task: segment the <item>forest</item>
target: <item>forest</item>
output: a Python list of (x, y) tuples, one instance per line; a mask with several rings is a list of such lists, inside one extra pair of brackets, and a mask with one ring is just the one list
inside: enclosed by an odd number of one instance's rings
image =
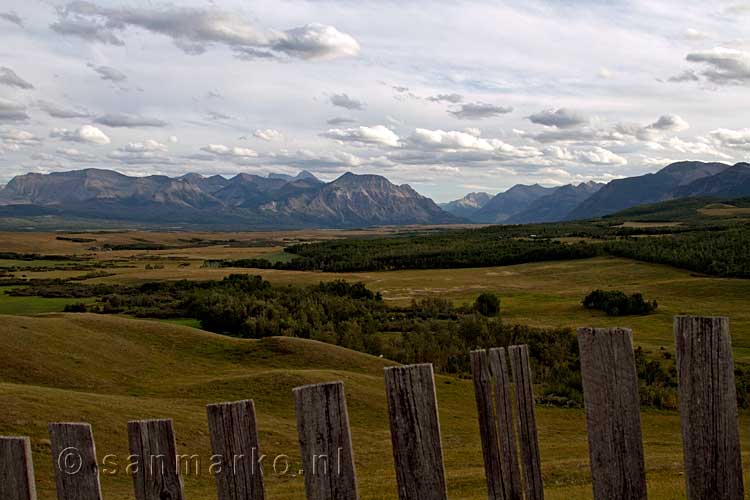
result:
[[(92, 298), (96, 300), (70, 304), (66, 311), (125, 315), (166, 320), (189, 318), (197, 319), (203, 329), (222, 334), (246, 338), (258, 338), (280, 335), (312, 339), (338, 345), (405, 363), (431, 362), (439, 372), (467, 376), (470, 372), (469, 351), (473, 349), (528, 343), (535, 370), (535, 381), (540, 387), (540, 403), (548, 405), (578, 407), (583, 404), (576, 333), (570, 328), (542, 329), (503, 322), (501, 297), (488, 293), (481, 294), (473, 303), (456, 306), (449, 300), (438, 297), (415, 299), (406, 307), (387, 306), (381, 296), (360, 283), (350, 283), (338, 280), (305, 286), (298, 285), (274, 286), (259, 276), (231, 275), (221, 280), (154, 282), (137, 285), (90, 285), (64, 280), (31, 280), (26, 286), (8, 290), (10, 294), (49, 297)], [(643, 405), (674, 410), (676, 406), (676, 372), (673, 359), (667, 352), (647, 354), (636, 348), (636, 361)], [(750, 404), (750, 373), (737, 368), (739, 404), (744, 408)]]

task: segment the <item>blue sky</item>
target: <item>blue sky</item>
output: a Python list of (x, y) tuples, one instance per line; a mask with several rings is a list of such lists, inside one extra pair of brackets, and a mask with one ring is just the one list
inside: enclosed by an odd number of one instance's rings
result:
[(74, 2), (4, 0), (0, 10), (0, 182), (29, 171), (46, 172), (92, 167), (112, 168), (132, 175), (197, 173), (220, 174), (311, 171), (328, 180), (346, 171), (381, 174), (443, 202), (473, 191), (499, 192), (517, 183), (563, 184), (607, 180), (656, 170), (675, 160), (692, 159), (733, 162), (750, 159), (750, 90), (749, 2), (567, 1), (486, 2), (482, 1), (193, 1), (176, 4), (141, 0)]

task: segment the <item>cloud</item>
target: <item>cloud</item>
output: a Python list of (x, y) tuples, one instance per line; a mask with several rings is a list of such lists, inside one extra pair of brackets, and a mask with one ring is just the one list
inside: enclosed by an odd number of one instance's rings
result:
[(132, 142), (125, 145), (118, 149), (124, 152), (134, 153), (143, 152), (158, 152), (156, 151), (166, 152), (168, 149), (166, 145), (152, 139), (150, 139), (140, 142)]
[(418, 128), (410, 135), (408, 145), (412, 149), (404, 153), (397, 153), (391, 157), (395, 160), (415, 164), (423, 163), (454, 162), (480, 162), (492, 160), (502, 160), (533, 158), (542, 154), (538, 149), (526, 146), (521, 147), (512, 145), (498, 139), (479, 137), (479, 130), (471, 129), (463, 132), (455, 131), (433, 130)]
[(351, 110), (362, 110), (364, 106), (362, 102), (350, 97), (346, 94), (335, 94), (330, 96), (330, 102), (335, 106), (340, 107)]
[(38, 146), (42, 141), (32, 133), (27, 131), (21, 130), (12, 129), (8, 130), (4, 130), (0, 131), (0, 150), (17, 151), (24, 147), (31, 146)]
[(165, 154), (168, 149), (166, 145), (151, 139), (140, 142), (132, 142), (125, 145), (110, 153), (107, 158), (114, 159), (122, 163), (131, 165), (150, 164), (172, 164), (175, 162)]
[(342, 117), (335, 117), (330, 119), (329, 119), (325, 122), (330, 125), (341, 125), (350, 123), (354, 123), (357, 121), (356, 120), (348, 118)]
[(51, 117), (68, 119), (73, 118), (85, 118), (90, 117), (90, 113), (86, 111), (67, 108), (64, 107), (51, 102), (42, 100), (37, 102), (40, 109), (50, 115)]
[(254, 149), (235, 147), (230, 147), (219, 144), (209, 144), (201, 148), (202, 151), (221, 157), (234, 158), (254, 158), (258, 156), (258, 154)]
[(433, 130), (417, 128), (411, 136), (410, 140), (412, 144), (423, 147), (439, 149), (456, 149), (469, 150), (492, 151), (496, 148), (494, 147), (490, 140), (481, 138), (476, 135), (465, 132), (453, 131)]
[(221, 112), (212, 110), (209, 110), (206, 114), (207, 119), (211, 120), (212, 121), (233, 120), (235, 118), (231, 116)]
[(433, 102), (446, 102), (450, 103), (455, 104), (459, 103), (463, 101), (463, 95), (456, 93), (451, 93), (449, 94), (439, 94), (432, 96), (428, 97), (427, 100)]
[(699, 30), (694, 28), (687, 28), (683, 34), (684, 38), (691, 41), (701, 41), (709, 38), (708, 33)]
[(331, 26), (313, 23), (283, 31), (259, 27), (243, 20), (236, 14), (228, 13), (215, 8), (205, 9), (170, 6), (158, 9), (136, 8), (112, 8), (99, 6), (87, 1), (76, 1), (59, 10), (59, 18), (50, 28), (63, 35), (74, 36), (94, 42), (116, 45), (125, 45), (121, 35), (129, 28), (137, 28), (169, 37), (177, 47), (186, 53), (194, 55), (201, 54), (214, 45), (224, 45), (234, 50), (236, 56), (243, 59), (285, 57), (308, 60), (327, 59), (357, 55), (360, 50), (359, 44), (352, 36), (342, 32)]
[(587, 123), (588, 119), (576, 112), (565, 108), (557, 108), (544, 110), (529, 116), (528, 119), (533, 123), (560, 129), (572, 128)]
[(447, 111), (458, 119), (477, 120), (491, 117), (503, 114), (511, 113), (514, 109), (511, 107), (500, 106), (479, 102), (462, 104), (454, 109)]
[(682, 72), (667, 79), (669, 80), (667, 81), (676, 83), (700, 81), (698, 74), (693, 70), (686, 70)]
[(115, 82), (121, 82), (127, 80), (127, 76), (120, 71), (112, 67), (108, 66), (97, 66), (91, 63), (89, 63), (86, 65), (99, 74), (100, 78), (103, 80)]
[(85, 125), (75, 130), (71, 130), (62, 128), (56, 128), (51, 131), (50, 136), (65, 141), (73, 142), (90, 143), (100, 145), (105, 145), (111, 142), (110, 138), (98, 128), (91, 125)]
[(26, 111), (26, 106), (15, 102), (0, 98), (0, 122), (11, 122), (24, 121), (30, 119)]
[(17, 25), (23, 27), (23, 21), (21, 17), (14, 11), (4, 12), (0, 13), (0, 18)]
[(736, 130), (721, 128), (709, 132), (709, 137), (717, 144), (726, 148), (737, 149), (745, 151), (750, 151), (750, 128), (745, 128)]
[(12, 69), (2, 66), (4, 67), (0, 67), (0, 84), (19, 88), (24, 89), (33, 89), (34, 86), (17, 75)]
[(353, 154), (341, 151), (325, 153), (318, 153), (307, 150), (301, 150), (293, 151), (281, 150), (281, 151), (269, 154), (266, 160), (270, 160), (273, 164), (308, 169), (313, 169), (318, 172), (338, 172), (362, 165), (366, 161), (361, 158)]
[(360, 127), (344, 129), (331, 129), (320, 135), (341, 142), (348, 142), (361, 145), (384, 145), (394, 147), (399, 147), (399, 138), (393, 131), (382, 125), (377, 125), (373, 127), (360, 126)]
[(716, 157), (724, 159), (731, 160), (732, 157), (718, 150), (713, 146), (705, 142), (695, 142), (685, 141), (676, 137), (674, 137), (669, 139), (666, 143), (669, 147), (684, 154), (699, 155), (703, 155), (711, 157)]
[(99, 116), (94, 121), (99, 124), (114, 128), (123, 127), (164, 127), (168, 123), (160, 119), (122, 113), (113, 113)]
[(614, 76), (611, 70), (605, 67), (601, 67), (597, 73), (597, 77), (608, 80), (613, 78)]
[(687, 61), (695, 63), (702, 63), (708, 67), (700, 73), (710, 81), (719, 85), (745, 85), (750, 84), (750, 53), (744, 51), (722, 47), (718, 47), (711, 50), (691, 53), (686, 56)]
[(555, 159), (572, 162), (580, 162), (597, 165), (612, 165), (621, 166), (627, 164), (627, 160), (623, 157), (614, 153), (611, 151), (598, 146), (586, 149), (571, 149), (563, 147), (551, 146), (545, 150), (545, 153)]
[(259, 129), (254, 132), (254, 136), (268, 142), (280, 139), (283, 137), (282, 133), (276, 130), (272, 129)]
[(690, 126), (688, 122), (679, 116), (671, 114), (663, 115), (653, 123), (647, 126), (648, 129), (663, 131), (669, 131), (676, 132), (683, 131), (689, 128)]
[(63, 148), (55, 150), (57, 154), (68, 160), (76, 162), (88, 163), (96, 161), (97, 158), (93, 155), (86, 153), (74, 148)]

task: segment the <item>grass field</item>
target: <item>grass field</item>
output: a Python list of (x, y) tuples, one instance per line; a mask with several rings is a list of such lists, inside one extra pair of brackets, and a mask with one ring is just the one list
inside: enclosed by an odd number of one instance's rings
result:
[[(50, 315), (38, 317), (1, 316), (0, 343), (0, 394), (4, 410), (0, 415), (0, 435), (31, 435), (41, 500), (53, 500), (52, 461), (45, 427), (49, 421), (87, 421), (93, 424), (99, 457), (110, 453), (123, 457), (127, 455), (126, 421), (133, 419), (167, 417), (174, 418), (179, 453), (210, 456), (204, 405), (209, 403), (251, 398), (256, 402), (263, 454), (289, 454), (295, 468), (299, 465), (291, 388), (302, 384), (335, 380), (345, 381), (362, 499), (397, 499), (386, 412), (382, 370), (387, 361), (317, 342), (286, 338), (273, 338), (257, 341), (233, 339), (165, 323), (92, 315)], [(470, 381), (438, 376), (437, 385), (450, 497), (456, 499), (486, 499), (476, 412)], [(591, 498), (583, 411), (538, 408), (539, 434), (547, 499)], [(677, 414), (647, 411), (643, 414), (644, 439), (651, 499), (674, 499), (684, 497), (679, 427)], [(268, 499), (304, 499), (302, 478), (276, 474), (267, 472)], [(103, 477), (104, 497), (108, 500), (132, 499), (130, 478), (121, 475)], [(215, 498), (213, 479), (206, 474), (186, 477), (187, 498)], [(748, 448), (747, 419), (742, 416), (743, 444), (746, 460)]]
[[(381, 369), (390, 362), (329, 345), (298, 339), (239, 340), (198, 331), (195, 319), (139, 320), (110, 316), (58, 314), (66, 304), (81, 300), (14, 297), (0, 292), (0, 424), (0, 435), (31, 435), (42, 500), (54, 498), (46, 424), (51, 421), (87, 421), (93, 424), (99, 454), (127, 455), (126, 421), (138, 418), (174, 417), (180, 453), (209, 456), (205, 404), (247, 398), (256, 399), (263, 452), (271, 456), (281, 453), (298, 456), (291, 389), (301, 384), (341, 379), (346, 383), (362, 499), (396, 499), (396, 495)], [(673, 352), (672, 317), (677, 314), (725, 315), (731, 318), (735, 360), (750, 364), (750, 280), (708, 277), (665, 266), (612, 257), (485, 268), (330, 274), (331, 273), (201, 267), (205, 259), (256, 257), (285, 258), (281, 246), (298, 238), (335, 238), (363, 232), (316, 231), (310, 232), (232, 234), (120, 232), (73, 235), (119, 245), (146, 241), (176, 246), (186, 238), (235, 239), (253, 243), (247, 247), (216, 245), (163, 250), (86, 251), (91, 244), (57, 240), (54, 233), (8, 233), (0, 251), (77, 255), (91, 253), (92, 262), (114, 262), (121, 267), (101, 268), (112, 275), (83, 281), (132, 284), (173, 279), (220, 279), (231, 273), (260, 274), (274, 284), (311, 284), (334, 279), (364, 282), (391, 304), (407, 304), (414, 298), (436, 295), (466, 304), (488, 290), (501, 296), (503, 321), (544, 327), (621, 326), (633, 328), (635, 343), (653, 351), (663, 348)], [(437, 384), (451, 499), (486, 499), (473, 389), (469, 381), (439, 376)], [(537, 415), (547, 499), (591, 498), (584, 414), (581, 410), (539, 407)], [(642, 418), (651, 499), (684, 499), (679, 417), (676, 413), (647, 410)], [(582, 308), (582, 297), (595, 288), (640, 292), (660, 305), (655, 315), (614, 318)], [(269, 499), (303, 499), (303, 478), (268, 474)], [(13, 276), (32, 278), (68, 278), (92, 272), (65, 269), (67, 261), (44, 261), (51, 271), (16, 271)], [(105, 500), (123, 500), (133, 498), (129, 477), (103, 477)], [(187, 498), (215, 498), (212, 477), (187, 477)], [(741, 428), (745, 461), (750, 448), (747, 414), (742, 416)], [(8, 261), (3, 264), (36, 266), (40, 261)]]

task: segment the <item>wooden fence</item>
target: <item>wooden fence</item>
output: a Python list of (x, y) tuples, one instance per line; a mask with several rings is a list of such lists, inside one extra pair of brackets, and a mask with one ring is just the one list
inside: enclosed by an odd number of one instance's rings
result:
[[(739, 500), (744, 497), (731, 343), (728, 318), (676, 317), (674, 323), (687, 496), (688, 500)], [(594, 499), (599, 500), (647, 499), (637, 380), (630, 329), (581, 328), (578, 335)], [(544, 498), (529, 352), (527, 345), (472, 351), (471, 361), (489, 500), (535, 500)], [(444, 500), (448, 498), (433, 370), (430, 364), (386, 368), (385, 383), (399, 500)], [(343, 382), (334, 382), (300, 387), (294, 390), (306, 495), (309, 500), (359, 500), (354, 454)], [(225, 461), (215, 475), (218, 500), (265, 500), (263, 470), (255, 459), (238, 461), (232, 458), (260, 455), (254, 403), (250, 401), (209, 405), (207, 411), (213, 453)], [(171, 420), (130, 421), (128, 431), (130, 452), (140, 457), (159, 457), (159, 467), (139, 467), (132, 477), (136, 500), (182, 500), (184, 496)], [(102, 500), (92, 428), (87, 424), (53, 423), (49, 427), (59, 500)], [(36, 500), (30, 441), (23, 437), (0, 437), (0, 500)], [(66, 450), (76, 450), (74, 463), (67, 463)]]

